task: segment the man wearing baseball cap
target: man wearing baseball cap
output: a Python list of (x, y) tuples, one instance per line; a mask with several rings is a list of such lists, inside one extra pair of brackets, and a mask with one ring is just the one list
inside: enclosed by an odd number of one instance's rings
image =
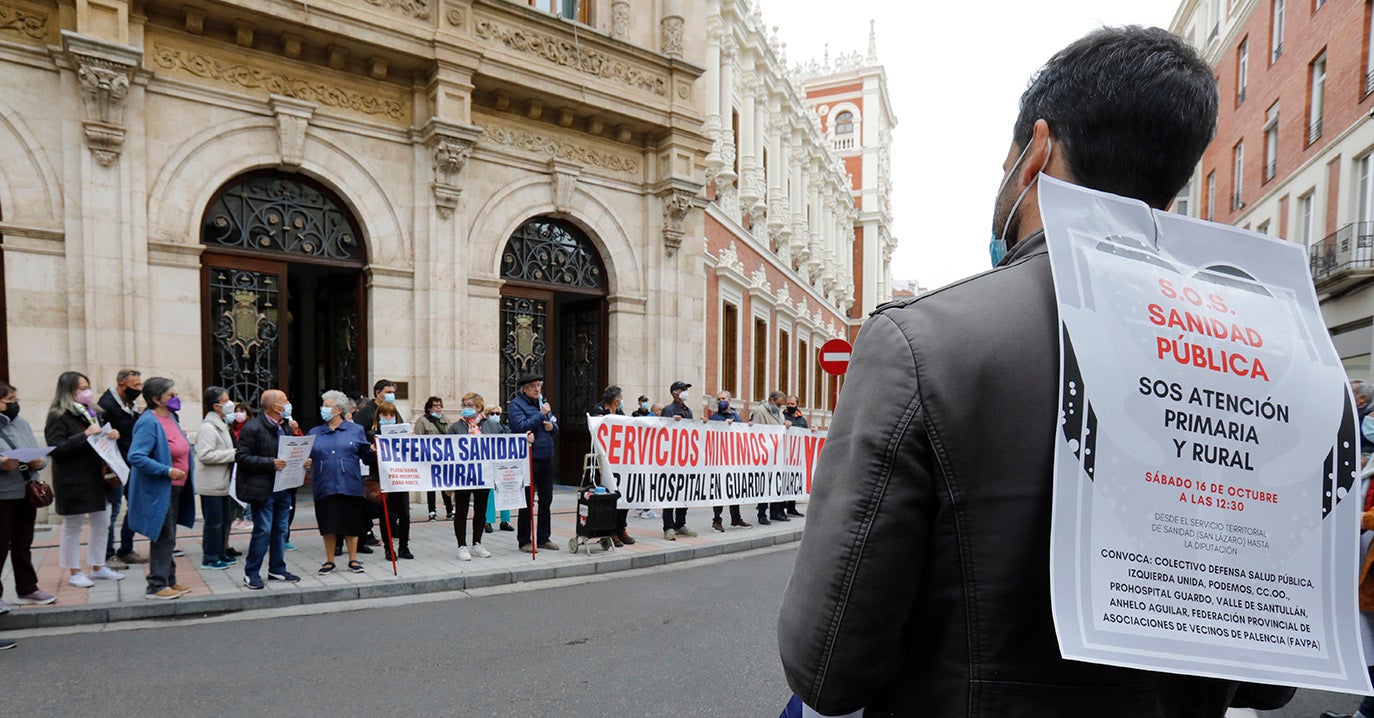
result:
[[(688, 390), (692, 385), (683, 381), (679, 380), (671, 384), (670, 391), (674, 399), (670, 404), (663, 409), (662, 416), (666, 418), (683, 419), (691, 420), (694, 416), (687, 403), (690, 399), (690, 394)], [(693, 537), (698, 536), (695, 532), (685, 526), (686, 508), (664, 508), (663, 517), (664, 538), (668, 540), (676, 540), (676, 536)]]

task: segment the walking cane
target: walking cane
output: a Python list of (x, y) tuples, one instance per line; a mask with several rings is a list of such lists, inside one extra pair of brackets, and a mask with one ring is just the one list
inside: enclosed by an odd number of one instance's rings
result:
[(532, 455), (526, 459), (529, 470), (530, 481), (529, 486), (529, 500), (530, 532), (532, 561), (536, 559), (537, 555), (538, 543), (536, 539), (537, 535), (537, 521), (534, 498), (534, 478), (532, 474)]
[[(381, 503), (383, 511), (384, 523), (384, 533), (386, 537), (387, 547), (387, 552), (390, 556), (393, 567), (393, 575), (398, 576), (397, 561), (397, 554), (392, 542), (391, 526), (387, 506), (387, 493), (381, 486)], [(376, 453), (378, 448), (374, 437), (373, 448)], [(381, 475), (380, 458), (378, 458), (379, 479)], [(380, 457), (379, 452), (376, 456)]]

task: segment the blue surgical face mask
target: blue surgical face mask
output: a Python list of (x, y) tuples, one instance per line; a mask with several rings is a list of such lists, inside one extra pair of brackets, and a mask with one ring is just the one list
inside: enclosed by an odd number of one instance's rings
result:
[(287, 403), (282, 407), (282, 414), (283, 418), (290, 419), (292, 415), (293, 404)]
[(651, 406), (649, 402), (640, 402), (640, 408), (645, 411), (649, 411)]
[(388, 392), (383, 395), (383, 401), (395, 403), (396, 399), (396, 396), (394, 392)]
[(441, 411), (434, 411), (429, 414), (433, 419), (437, 420), (441, 420), (443, 416)]
[(383, 417), (379, 419), (379, 424), (385, 426), (393, 425), (397, 423), (396, 419), (392, 417)]
[(332, 420), (333, 416), (333, 412), (332, 407), (324, 406), (319, 409), (321, 418), (323, 421), (328, 422)]
[(1374, 440), (1374, 414), (1370, 414), (1365, 416), (1361, 423), (1361, 431), (1364, 437), (1368, 440)]
[(727, 400), (719, 400), (718, 403), (718, 409), (720, 413), (727, 413), (730, 409), (730, 402)]
[(461, 411), (462, 416), (467, 419), (473, 418), (477, 413), (476, 409), (471, 407), (464, 407)]
[[(996, 233), (992, 233), (989, 245), (990, 260), (993, 267), (998, 265), (1007, 253), (1007, 246), (1006, 235), (1011, 221), (1024, 198), (1035, 182), (1031, 183), (1024, 188), (1014, 203), (1005, 221), (1000, 236)], [(1002, 192), (1015, 174), (1017, 169), (1032, 145), (1028, 143), (1015, 161), (1011, 169), (1004, 177), (996, 193), (996, 197), (999, 201)], [(1047, 157), (1041, 172), (1048, 166), (1049, 157), (1053, 147), (1053, 139), (1049, 136)]]

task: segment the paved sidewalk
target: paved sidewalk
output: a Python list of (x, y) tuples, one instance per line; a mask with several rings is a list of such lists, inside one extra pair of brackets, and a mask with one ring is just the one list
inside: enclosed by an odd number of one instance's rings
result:
[[(7, 562), (0, 580), (12, 612), (0, 617), (0, 633), (6, 630), (109, 622), (160, 617), (200, 615), (333, 601), (427, 593), (628, 570), (760, 548), (799, 540), (805, 519), (716, 532), (711, 529), (711, 508), (690, 508), (687, 522), (700, 536), (667, 541), (662, 536), (661, 519), (645, 520), (630, 514), (628, 531), (638, 543), (604, 552), (596, 541), (572, 555), (568, 543), (575, 534), (576, 493), (572, 487), (556, 487), (553, 504), (552, 539), (561, 551), (539, 551), (536, 559), (518, 551), (514, 533), (497, 530), (484, 536), (483, 543), (494, 555), (490, 558), (459, 562), (452, 521), (428, 522), (425, 503), (411, 504), (411, 547), (415, 560), (399, 560), (395, 576), (379, 545), (371, 555), (359, 555), (367, 572), (355, 575), (346, 569), (347, 555), (334, 559), (338, 566), (331, 575), (316, 574), (325, 557), (310, 500), (300, 500), (291, 532), (296, 550), (285, 553), (288, 569), (302, 578), (297, 585), (266, 580), (266, 590), (252, 591), (243, 586), (243, 557), (228, 570), (201, 570), (201, 534), (199, 520), (195, 529), (179, 528), (177, 545), (186, 555), (176, 559), (178, 581), (193, 591), (172, 602), (145, 599), (146, 564), (131, 565), (123, 582), (97, 581), (93, 589), (71, 587), (58, 563), (59, 527), (39, 528), (33, 545), (40, 588), (58, 595), (54, 606), (16, 606), (12, 572)], [(250, 533), (233, 532), (230, 544), (246, 554)], [(135, 550), (147, 556), (147, 540), (139, 535)], [(757, 515), (751, 505), (743, 513), (752, 524)]]

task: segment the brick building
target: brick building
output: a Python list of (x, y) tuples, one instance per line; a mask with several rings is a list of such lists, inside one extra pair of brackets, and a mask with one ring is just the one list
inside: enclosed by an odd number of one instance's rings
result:
[(868, 310), (891, 297), (890, 262), (892, 250), (889, 155), (893, 118), (883, 68), (878, 64), (872, 31), (867, 54), (852, 53), (788, 68), (779, 39), (765, 30), (759, 10), (740, 0), (721, 0), (708, 15), (705, 134), (714, 141), (706, 160), (709, 202), (705, 215), (706, 323), (704, 399), (723, 389), (736, 397), (736, 406), (752, 408), (773, 389), (797, 394), (813, 425), (827, 423), (835, 387), (816, 361), (819, 346), (830, 338), (854, 336)]
[(1217, 135), (1205, 153), (1192, 180), (1175, 201), (1174, 212), (1235, 225), (1307, 246), (1314, 280), (1328, 328), (1352, 378), (1369, 379), (1374, 342), (1374, 120), (1374, 32), (1374, 1), (1358, 0), (1186, 0), (1178, 10), (1170, 29), (1193, 43), (1216, 70), (1220, 101)]

